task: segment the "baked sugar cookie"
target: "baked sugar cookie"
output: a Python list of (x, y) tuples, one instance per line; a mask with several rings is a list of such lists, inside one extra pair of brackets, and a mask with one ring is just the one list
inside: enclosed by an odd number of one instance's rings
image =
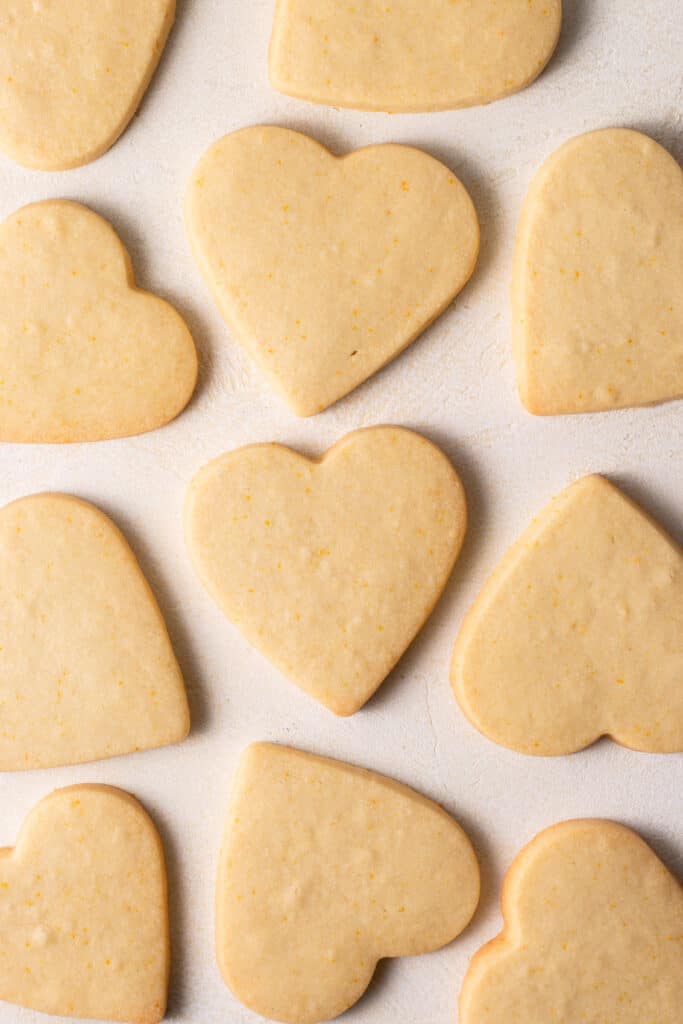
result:
[(450, 304), (472, 274), (478, 254), (479, 231), (476, 213), (466, 189), (444, 165), (417, 149), (394, 145), (371, 146), (338, 159), (314, 140), (298, 133), (275, 127), (250, 127), (227, 136), (211, 147), (197, 166), (187, 194), (187, 223), (190, 239), (202, 272), (226, 321), (276, 390), (296, 413), (305, 417), (321, 411), (359, 385), (414, 341)]
[(76, 203), (60, 200), (32, 204), (17, 211), (0, 226), (0, 442), (63, 442), (92, 441), (141, 433), (162, 426), (182, 411), (193, 393), (197, 375), (197, 356), (190, 332), (178, 313), (164, 300), (136, 288), (128, 252), (111, 226), (94, 212)]
[(573, 138), (550, 157), (534, 179), (522, 211), (515, 254), (512, 293), (514, 346), (521, 399), (529, 411), (541, 415), (587, 412), (655, 403), (683, 397), (683, 171), (671, 155), (649, 137), (630, 130), (608, 129)]
[(63, 494), (39, 494), (16, 501), (0, 510), (0, 771), (73, 764), (178, 742), (188, 734), (189, 714), (183, 682), (159, 608), (130, 547), (114, 524), (97, 507)]
[(275, 23), (270, 52), (270, 77), (275, 88), (289, 95), (335, 106), (392, 112), (437, 110), (484, 104), (527, 87), (540, 73), (555, 51), (562, 20), (561, 0), (436, 0), (407, 0), (391, 5), (382, 0), (366, 0), (361, 4), (341, 4), (333, 0), (277, 0)]
[(505, 930), (475, 954), (464, 980), (460, 998), (459, 1024), (629, 1024), (680, 1024), (683, 1001), (683, 977), (681, 947), (683, 932), (683, 890), (649, 846), (634, 831), (609, 821), (581, 820), (561, 823), (542, 832), (518, 855), (505, 880), (502, 901)]
[(584, 748), (605, 733), (622, 745), (638, 750), (663, 753), (683, 750), (683, 552), (664, 530), (606, 479), (588, 475), (562, 492), (534, 521), (510, 550), (485, 586), (465, 620), (455, 646), (451, 675), (453, 689), (465, 714), (480, 731), (499, 744), (527, 754), (562, 755)]
[(263, 1016), (290, 1024), (312, 1024), (335, 1017), (357, 1001), (368, 986), (380, 958), (421, 954), (442, 947), (462, 932), (473, 915), (479, 899), (479, 868), (473, 848), (461, 827), (436, 804), (393, 780), (340, 762), (269, 744), (254, 744), (244, 753), (238, 771), (218, 870), (216, 939), (218, 960), (223, 977), (238, 999)]
[(187, 495), (185, 517), (187, 542), (196, 569), (204, 585), (228, 618), (292, 681), (339, 716), (353, 714), (372, 696), (425, 622), (446, 583), (462, 545), (466, 524), (466, 504), (462, 485), (449, 459), (435, 446), (414, 432), (394, 427), (376, 427), (349, 434), (317, 461), (275, 443), (241, 448), (209, 463), (195, 477)]
[(37, 169), (62, 170), (88, 163), (106, 151), (125, 129), (142, 98), (160, 58), (175, 16), (175, 0), (122, 0), (94, 3), (88, 0), (6, 0), (0, 6), (0, 148), (20, 164)]
[(0, 850), (0, 999), (23, 1007), (55, 1015), (145, 1024), (156, 1024), (165, 1014), (170, 959), (166, 875), (161, 841), (153, 822), (137, 801), (120, 790), (100, 785), (79, 785), (55, 791), (36, 806), (25, 820), (15, 848)]

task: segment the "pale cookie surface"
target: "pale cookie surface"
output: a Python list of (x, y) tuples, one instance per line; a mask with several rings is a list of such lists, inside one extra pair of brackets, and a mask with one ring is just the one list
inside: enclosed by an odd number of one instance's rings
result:
[(366, 0), (361, 4), (341, 4), (335, 0), (278, 0), (270, 53), (270, 75), (274, 88), (296, 97), (330, 105), (391, 112), (436, 110), (483, 104), (523, 89), (539, 75), (554, 52), (559, 36), (562, 17), (561, 0), (421, 0), (403, 0), (399, 3), (388, 3), (384, 0)]
[(394, 145), (372, 146), (339, 158), (305, 135), (276, 127), (252, 127), (227, 136), (209, 148), (193, 174), (187, 197), (187, 228), (198, 263), (224, 318), (273, 386), (295, 412), (304, 416), (315, 414), (351, 391), (404, 349), (450, 304), (472, 274), (478, 254), (479, 230), (475, 209), (465, 188), (444, 165), (417, 149)]
[(451, 675), (454, 691), (465, 714), (480, 731), (499, 744), (528, 754), (561, 755), (582, 749), (604, 734), (632, 749), (664, 753), (683, 750), (683, 552), (661, 527), (604, 478), (589, 475), (565, 490), (545, 508), (507, 553), (467, 615), (455, 645)]
[(20, 499), (0, 510), (0, 771), (74, 764), (177, 742), (187, 735), (190, 719), (183, 682), (159, 608), (130, 547), (112, 521), (92, 505), (67, 495), (43, 494)]
[(197, 375), (197, 357), (191, 334), (179, 314), (164, 300), (136, 288), (128, 253), (110, 224), (80, 203), (56, 200), (33, 204), (17, 211), (0, 226), (0, 440), (14, 442), (64, 442), (93, 441), (141, 433), (164, 425), (183, 409), (193, 393)]
[(238, 999), (261, 1015), (291, 1024), (310, 1024), (336, 1017), (359, 999), (368, 986), (379, 958), (417, 955), (437, 949), (454, 939), (468, 925), (479, 900), (479, 868), (473, 848), (461, 827), (436, 804), (393, 780), (343, 763), (270, 744), (254, 744), (243, 755), (236, 779), (219, 866), (217, 893), (217, 956), (223, 977)]
[(160, 58), (175, 16), (175, 0), (108, 0), (3, 0), (0, 6), (0, 148), (18, 163), (37, 169), (62, 170), (88, 163), (108, 149), (124, 130), (138, 106)]
[(512, 286), (513, 339), (521, 399), (530, 412), (541, 415), (587, 412), (656, 403), (683, 397), (683, 170), (669, 153), (646, 135), (624, 129), (607, 129), (574, 138), (554, 153), (539, 170), (525, 201), (518, 230)]
[(459, 1024), (628, 1024), (680, 1024), (683, 999), (682, 943), (683, 939), (683, 890), (649, 846), (633, 831), (609, 821), (581, 820), (560, 823), (539, 834), (516, 858), (504, 882), (502, 901), (505, 930), (475, 955), (464, 980), (460, 1000)]
[(151, 819), (136, 800), (120, 790), (100, 785), (80, 785), (57, 790), (40, 802), (25, 819), (15, 847), (0, 850), (0, 999), (53, 1015), (150, 1024), (161, 1020), (165, 1012), (170, 958), (166, 875), (161, 840)]
[(254, 646), (260, 649), (287, 677), (338, 715), (353, 714), (372, 696), (426, 620), (447, 581), (461, 547), (466, 527), (466, 504), (462, 485), (451, 463), (438, 448), (419, 435), (396, 427), (377, 427), (348, 434), (318, 462), (277, 444), (248, 446), (208, 463), (193, 479), (186, 502), (186, 536), (195, 567), (211, 596)]

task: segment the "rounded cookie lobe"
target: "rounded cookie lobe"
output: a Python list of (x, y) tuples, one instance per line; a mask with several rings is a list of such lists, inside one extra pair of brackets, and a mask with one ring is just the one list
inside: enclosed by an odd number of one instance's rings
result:
[(680, 939), (683, 928), (683, 890), (647, 844), (634, 831), (610, 821), (579, 820), (560, 823), (539, 834), (516, 858), (505, 879), (502, 897), (504, 931), (473, 956), (461, 990), (459, 1009), (460, 1024), (545, 1024), (549, 1021), (617, 1021), (621, 1024), (639, 1024), (654, 1019), (660, 1024), (677, 1024), (683, 1002)]
[(591, 476), (579, 480), (556, 497), (537, 517), (507, 553), (479, 595), (461, 627), (453, 653), (450, 682), (463, 712), (483, 734), (502, 745), (526, 754), (561, 755), (580, 750), (604, 734), (633, 749), (663, 753), (683, 750), (683, 552), (661, 527), (603, 477)]
[(162, 53), (175, 16), (175, 0), (117, 0), (113, 3), (72, 0), (13, 0), (0, 6), (0, 66), (4, 70), (0, 86), (0, 148), (23, 166), (45, 170), (64, 170), (84, 165), (104, 153), (124, 131), (142, 99)]
[(15, 848), (0, 850), (0, 999), (52, 1015), (126, 1022), (130, 1024), (157, 1024), (165, 1014), (170, 962), (167, 885), (162, 843), (152, 820), (136, 800), (120, 790), (104, 785), (79, 785), (57, 790), (39, 802), (25, 819)]
[(394, 145), (371, 146), (338, 158), (306, 135), (276, 127), (255, 126), (232, 133), (215, 143), (199, 162), (188, 189), (186, 205), (187, 230), (200, 269), (224, 318), (277, 392), (299, 416), (315, 415), (350, 392), (405, 349), (447, 308), (472, 275), (479, 250), (479, 224), (471, 198), (456, 176), (440, 162), (413, 147)]
[(70, 201), (52, 200), (25, 206), (0, 225), (0, 441), (52, 443), (95, 441), (142, 433), (160, 427), (179, 414), (192, 397), (197, 377), (197, 357), (193, 339), (181, 316), (164, 300), (136, 288), (128, 252), (109, 223), (86, 207)]
[(185, 525), (187, 542), (198, 576), (226, 616), (293, 682), (338, 715), (350, 715), (364, 705), (385, 679), (430, 614), (447, 581), (462, 546), (467, 518), (464, 489), (451, 462), (434, 444), (411, 431), (395, 427), (374, 427), (349, 434), (317, 461), (277, 444), (247, 446), (208, 463), (193, 479), (186, 498)]
[(340, 4), (332, 0), (277, 0), (269, 63), (271, 81), (278, 91), (315, 102), (358, 109), (403, 112), (448, 109), (483, 104), (523, 89), (536, 79), (552, 56), (559, 37), (562, 18), (562, 0), (460, 0), (456, 3), (439, 0), (404, 0), (399, 4), (388, 4), (382, 0), (367, 0), (362, 4)]
[(219, 967), (228, 986), (247, 1007), (269, 1018), (291, 1024), (312, 1024), (338, 1016), (361, 997), (380, 958), (419, 954), (441, 947), (457, 936), (470, 921), (479, 899), (479, 868), (472, 846), (460, 826), (440, 807), (406, 787), (377, 774), (336, 761), (261, 742), (246, 749), (236, 776), (219, 866), (216, 905), (216, 938)]
[(514, 260), (512, 289), (513, 343), (521, 399), (529, 412), (544, 415), (598, 411), (663, 402), (683, 396), (683, 295), (679, 286), (683, 269), (683, 170), (666, 150), (642, 133), (624, 129), (605, 129), (573, 138), (549, 157), (532, 182), (521, 213)]

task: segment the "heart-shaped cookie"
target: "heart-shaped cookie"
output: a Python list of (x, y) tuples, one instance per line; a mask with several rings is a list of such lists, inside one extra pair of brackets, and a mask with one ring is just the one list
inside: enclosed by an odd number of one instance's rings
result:
[(31, 811), (24, 823), (15, 848), (0, 850), (0, 1000), (54, 1015), (144, 1024), (155, 1024), (164, 1017), (170, 961), (166, 874), (161, 840), (151, 819), (135, 799), (118, 789), (99, 785), (80, 785), (54, 791)]
[(62, 494), (42, 494), (20, 499), (0, 510), (0, 770), (31, 769), (78, 763), (178, 742), (188, 734), (189, 714), (183, 682), (159, 608), (130, 547), (114, 524), (93, 505)]
[(0, 6), (0, 148), (21, 165), (46, 170), (64, 170), (90, 162), (107, 150), (124, 130), (139, 105), (160, 58), (175, 15), (175, 0), (122, 0), (94, 3), (90, 0), (12, 0)]
[(466, 715), (481, 732), (498, 743), (527, 754), (560, 755), (580, 750), (604, 734), (632, 749), (664, 753), (683, 750), (683, 552), (661, 527), (604, 478), (589, 475), (565, 490), (539, 515), (503, 559), (466, 617), (455, 646), (451, 677), (455, 694)]
[(484, 104), (527, 87), (538, 76), (552, 56), (559, 37), (562, 18), (561, 0), (457, 0), (404, 0), (399, 4), (388, 4), (383, 0), (366, 0), (361, 4), (341, 4), (335, 0), (277, 0), (274, 30), (270, 50), (270, 77), (275, 88), (289, 95), (335, 106), (394, 112), (436, 110)]
[(183, 410), (193, 393), (197, 375), (197, 356), (190, 332), (178, 313), (164, 300), (136, 288), (128, 253), (111, 226), (94, 212), (76, 203), (58, 200), (38, 203), (20, 209), (0, 226), (0, 440), (15, 442), (61, 442), (92, 441), (141, 433), (163, 425)]
[(367, 987), (380, 958), (414, 955), (440, 948), (463, 931), (475, 911), (479, 896), (479, 868), (473, 848), (461, 827), (436, 804), (393, 780), (343, 763), (270, 744), (254, 744), (243, 755), (236, 779), (218, 871), (216, 940), (219, 965), (224, 978), (238, 999), (263, 1016), (290, 1024), (310, 1024), (336, 1017), (359, 999)]
[(479, 232), (476, 212), (465, 188), (444, 165), (419, 150), (399, 145), (371, 146), (338, 159), (308, 136), (276, 127), (250, 127), (227, 136), (212, 146), (194, 171), (187, 198), (187, 227), (195, 255), (220, 310), (237, 337), (291, 408), (304, 417), (321, 411), (363, 382), (412, 342), (450, 304), (472, 274), (478, 254)]
[(576, 137), (552, 154), (535, 177), (526, 199), (520, 221), (514, 263), (512, 296), (514, 348), (521, 399), (530, 412), (541, 415), (597, 411), (662, 402), (683, 397), (683, 170), (669, 153), (647, 136), (630, 130), (608, 129)]
[(679, 884), (645, 842), (633, 831), (609, 821), (581, 820), (560, 823), (541, 833), (518, 855), (504, 882), (502, 900), (505, 929), (475, 955), (465, 976), (460, 999), (459, 1024), (613, 1024), (680, 1024), (683, 1001), (683, 976), (681, 948), (683, 933), (683, 892)]
[(339, 715), (351, 715), (371, 697), (423, 625), (447, 581), (461, 547), (466, 526), (466, 505), (462, 485), (451, 463), (441, 451), (418, 434), (396, 427), (377, 427), (350, 433), (317, 462), (277, 444), (250, 446), (225, 455), (204, 467), (192, 481), (186, 503), (186, 537), (197, 572), (213, 599), (251, 642), (297, 685)]

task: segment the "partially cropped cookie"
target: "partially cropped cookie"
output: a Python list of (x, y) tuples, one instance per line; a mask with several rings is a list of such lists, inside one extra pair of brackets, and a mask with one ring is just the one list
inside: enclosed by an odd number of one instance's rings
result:
[(356, 1002), (367, 988), (380, 958), (414, 955), (437, 949), (454, 939), (469, 923), (479, 899), (479, 868), (473, 848), (459, 824), (437, 805), (392, 779), (339, 762), (271, 744), (254, 744), (243, 755), (236, 778), (219, 865), (216, 910), (217, 957), (223, 977), (238, 999), (260, 1015), (289, 1024), (314, 1024), (337, 1016)]
[(186, 204), (188, 232), (198, 263), (224, 318), (277, 392), (298, 415), (312, 416), (347, 394), (406, 348), (447, 308), (473, 273), (478, 253), (479, 230), (476, 212), (466, 189), (449, 169), (426, 153), (404, 145), (371, 146), (338, 158), (306, 135), (276, 127), (250, 127), (224, 137), (208, 150), (193, 173)]
[(341, 3), (331, 0), (277, 0), (270, 54), (270, 76), (275, 89), (300, 98), (334, 106), (394, 112), (438, 110), (483, 104), (523, 89), (536, 79), (552, 56), (559, 38), (562, 16), (561, 0), (450, 0), (403, 0), (399, 3), (387, 3), (383, 0), (365, 0), (361, 4)]
[(161, 840), (152, 821), (137, 801), (123, 791), (102, 785), (79, 785), (55, 791), (38, 803), (24, 821), (15, 848), (0, 850), (0, 999), (32, 1010), (72, 1018), (91, 1018), (135, 1024), (156, 1024), (165, 1014), (170, 958), (166, 875)]
[(189, 714), (183, 681), (160, 610), (133, 553), (122, 534), (107, 516), (89, 503), (63, 494), (42, 494), (20, 499), (0, 510), (0, 770), (18, 770), (79, 763), (178, 742), (188, 734)]
[(502, 901), (505, 929), (474, 956), (461, 988), (459, 1024), (604, 1024), (680, 1024), (683, 1001), (683, 978), (681, 944), (683, 933), (683, 889), (647, 844), (633, 831), (610, 821), (580, 820), (560, 823), (541, 833), (517, 856), (505, 880)]
[(480, 731), (499, 744), (527, 754), (558, 755), (575, 752), (605, 734), (629, 748), (660, 753), (683, 751), (683, 552), (663, 528), (603, 477), (587, 476), (565, 490), (544, 509), (510, 549), (481, 592), (463, 624), (455, 646), (451, 672), (452, 686), (463, 711)]
[(521, 399), (530, 412), (541, 415), (588, 412), (656, 403), (683, 397), (683, 182), (683, 169), (665, 149), (643, 134), (625, 129), (607, 129), (573, 138), (553, 154), (538, 171), (524, 203), (517, 238), (512, 289), (513, 339)]
[(6, 0), (0, 6), (0, 149), (19, 163), (32, 168), (61, 171), (90, 162), (107, 150), (124, 130), (139, 105), (160, 58), (175, 15), (175, 0), (117, 0), (113, 2), (85, 0)]
[(425, 622), (446, 583), (461, 548), (466, 527), (466, 504), (463, 488), (454, 467), (440, 449), (416, 433), (396, 427), (376, 427), (349, 434), (317, 461), (275, 443), (245, 447), (212, 461), (196, 475), (187, 494), (185, 514), (186, 537), (196, 570), (211, 596), (254, 646), (260, 649), (289, 679), (338, 715), (352, 715), (372, 696)]
[(0, 226), (0, 441), (41, 443), (93, 441), (141, 433), (162, 426), (181, 412), (193, 393), (197, 375), (197, 353), (188, 328), (176, 310), (161, 298), (136, 288), (129, 254), (109, 223), (87, 208), (71, 201), (53, 200), (22, 207)]

